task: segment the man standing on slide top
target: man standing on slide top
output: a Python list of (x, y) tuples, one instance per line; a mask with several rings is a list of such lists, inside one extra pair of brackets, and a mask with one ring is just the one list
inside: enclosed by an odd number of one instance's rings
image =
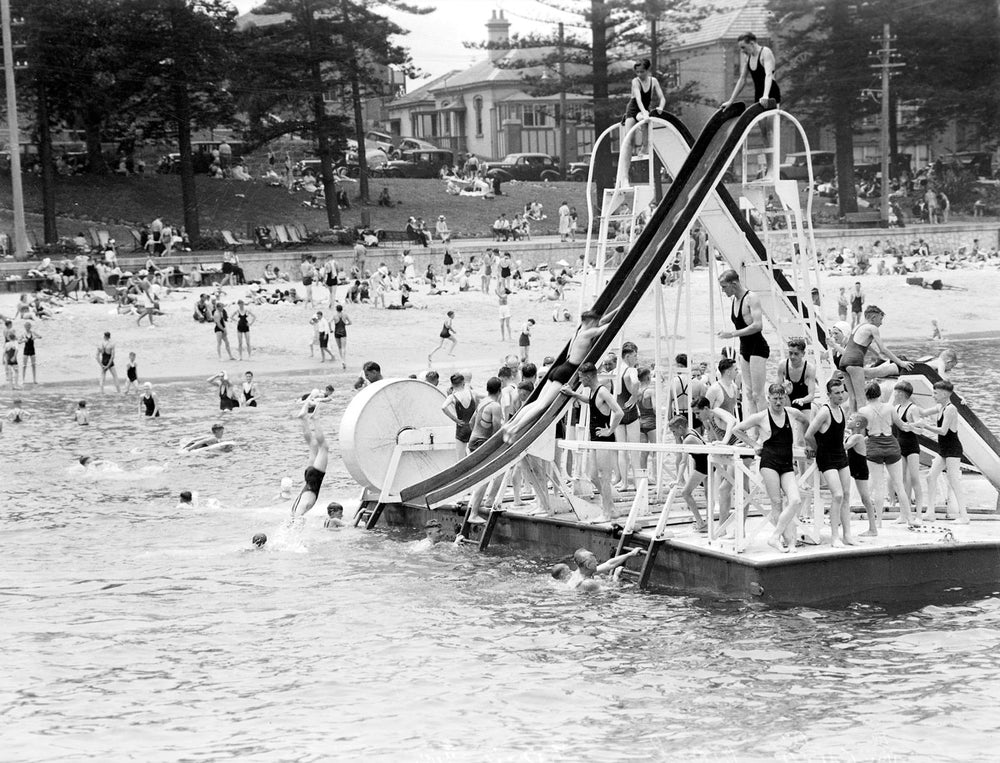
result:
[[(754, 88), (754, 101), (766, 106), (769, 99), (780, 105), (781, 99), (781, 91), (774, 77), (776, 65), (774, 54), (770, 48), (758, 44), (755, 34), (747, 31), (738, 38), (738, 46), (743, 58), (739, 77), (729, 100), (722, 103), (721, 107), (726, 108), (735, 101), (745, 86), (748, 72), (753, 82)], [(765, 145), (770, 145), (770, 138), (768, 120), (760, 123), (761, 131)], [(766, 167), (763, 174), (767, 174)]]

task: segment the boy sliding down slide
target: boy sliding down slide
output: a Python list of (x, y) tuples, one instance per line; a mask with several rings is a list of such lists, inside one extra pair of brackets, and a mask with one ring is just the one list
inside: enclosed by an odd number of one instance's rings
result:
[(509, 443), (516, 439), (523, 430), (531, 425), (534, 421), (558, 396), (588, 355), (594, 343), (621, 307), (606, 313), (603, 317), (593, 310), (587, 311), (581, 314), (581, 322), (570, 344), (566, 361), (560, 365), (552, 367), (545, 376), (545, 383), (536, 400), (522, 407), (514, 417), (502, 427), (504, 441)]

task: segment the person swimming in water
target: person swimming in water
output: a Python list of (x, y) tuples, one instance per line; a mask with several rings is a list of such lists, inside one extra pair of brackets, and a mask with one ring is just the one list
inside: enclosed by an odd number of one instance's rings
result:
[(563, 579), (567, 588), (590, 592), (598, 590), (602, 587), (600, 582), (594, 579), (597, 575), (606, 574), (622, 566), (627, 560), (645, 552), (639, 548), (634, 548), (624, 554), (614, 557), (603, 563), (599, 563), (597, 557), (589, 550), (581, 548), (574, 552), (573, 559), (577, 566), (576, 570), (564, 577), (560, 570), (560, 576), (556, 576), (556, 569), (553, 569), (553, 577)]
[(182, 451), (190, 452), (217, 445), (223, 441), (224, 427), (220, 424), (216, 424), (211, 427), (211, 435), (206, 436), (194, 439), (188, 442), (181, 447)]
[(579, 367), (586, 359), (594, 343), (603, 333), (607, 325), (618, 311), (620, 306), (602, 316), (593, 310), (581, 313), (581, 322), (571, 342), (564, 362), (549, 369), (545, 377), (544, 384), (536, 400), (521, 407), (515, 416), (502, 427), (503, 437), (506, 442), (511, 442), (541, 414), (560, 394), (571, 395), (573, 391), (566, 386), (576, 373)]
[(329, 450), (325, 435), (317, 419), (318, 404), (323, 396), (321, 391), (315, 390), (304, 399), (300, 410), (293, 416), (301, 421), (303, 436), (309, 448), (308, 464), (304, 472), (304, 484), (291, 509), (293, 519), (304, 516), (316, 503), (327, 470)]

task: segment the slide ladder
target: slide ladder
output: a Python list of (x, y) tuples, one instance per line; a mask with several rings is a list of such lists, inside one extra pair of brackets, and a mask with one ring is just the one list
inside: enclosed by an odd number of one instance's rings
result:
[[(594, 307), (601, 314), (615, 313), (583, 359), (592, 362), (599, 361), (624, 326), (629, 316), (676, 252), (736, 155), (742, 142), (759, 117), (772, 108), (754, 104), (748, 106), (737, 103), (717, 112), (706, 126), (680, 170), (674, 174), (674, 181), (627, 255), (595, 302)], [(501, 433), (497, 433), (473, 453), (439, 473), (401, 490), (401, 500), (410, 501), (423, 498), (429, 504), (437, 503), (462, 492), (497, 473), (518, 457), (560, 414), (567, 402), (566, 396), (557, 396), (512, 442), (505, 442)], [(569, 348), (568, 343), (555, 363), (565, 362)], [(531, 395), (529, 403), (547, 386), (543, 383)], [(576, 383), (577, 377), (575, 372), (569, 383)]]

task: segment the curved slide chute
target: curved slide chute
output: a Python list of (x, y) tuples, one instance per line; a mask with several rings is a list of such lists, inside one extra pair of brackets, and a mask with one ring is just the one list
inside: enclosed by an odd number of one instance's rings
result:
[[(958, 431), (964, 454), (963, 460), (976, 468), (1000, 492), (1000, 441), (956, 393), (952, 393), (950, 401), (956, 408), (958, 415)], [(936, 405), (933, 396), (933, 384), (942, 379), (936, 369), (922, 362), (916, 362), (908, 372), (902, 374), (899, 378), (910, 383), (914, 389), (912, 401), (919, 408), (928, 408)], [(928, 451), (937, 452), (937, 439), (920, 436), (920, 443)]]
[[(698, 216), (708, 198), (716, 189), (755, 119), (770, 109), (755, 103), (748, 107), (739, 102), (717, 112), (705, 127), (645, 229), (594, 304), (594, 309), (602, 314), (619, 309), (592, 347), (585, 361), (596, 362), (600, 360), (648, 289), (663, 270)], [(561, 395), (512, 442), (506, 443), (498, 432), (473, 453), (440, 473), (406, 488), (400, 494), (403, 501), (424, 499), (429, 503), (436, 503), (461, 493), (502, 470), (524, 452), (532, 442), (554, 422), (568, 401)], [(565, 360), (569, 347), (568, 343), (556, 360), (556, 366)], [(540, 384), (529, 400), (534, 400), (541, 388)], [(573, 385), (577, 378), (575, 374), (569, 383)]]

